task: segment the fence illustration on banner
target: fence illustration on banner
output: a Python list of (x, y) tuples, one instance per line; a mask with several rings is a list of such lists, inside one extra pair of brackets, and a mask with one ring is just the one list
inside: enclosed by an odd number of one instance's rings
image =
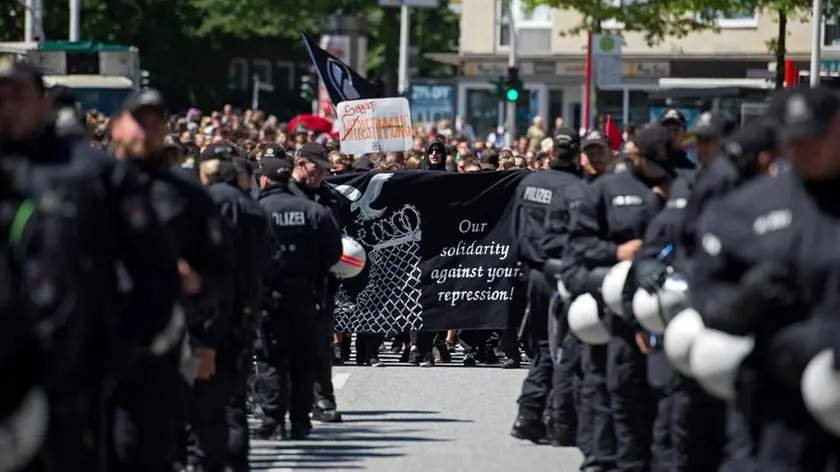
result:
[(352, 201), (351, 207), (359, 241), (367, 251), (369, 271), (367, 283), (354, 300), (342, 286), (336, 295), (335, 320), (336, 330), (344, 332), (402, 332), (408, 329), (420, 330), (423, 326), (420, 283), (421, 275), (420, 263), (421, 215), (415, 206), (407, 203), (395, 210), (390, 208), (376, 209), (370, 207), (380, 195), (385, 184), (392, 177), (393, 173), (381, 173), (373, 176), (363, 192), (349, 185), (341, 185), (333, 187)]

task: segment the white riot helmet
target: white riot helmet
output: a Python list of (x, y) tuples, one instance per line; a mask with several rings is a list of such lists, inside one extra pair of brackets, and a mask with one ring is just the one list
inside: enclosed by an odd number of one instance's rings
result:
[(684, 278), (677, 274), (671, 274), (665, 280), (662, 287), (656, 292), (652, 294), (642, 288), (637, 289), (632, 301), (633, 313), (636, 320), (645, 329), (656, 334), (663, 334), (671, 316), (678, 308), (687, 306), (689, 302), (688, 285)]
[(352, 278), (360, 274), (365, 267), (367, 258), (365, 250), (359, 242), (347, 235), (342, 235), (342, 254), (340, 259), (330, 270), (337, 278), (342, 279)]
[(34, 387), (25, 395), (17, 408), (9, 415), (0, 421), (0, 471), (20, 470), (28, 464), (40, 449), (48, 428), (48, 400), (45, 392), (39, 387)]
[(833, 349), (825, 349), (813, 358), (808, 364), (802, 376), (801, 383), (801, 391), (805, 405), (816, 422), (827, 431), (840, 438), (840, 371), (835, 370), (835, 353)]
[(612, 313), (622, 316), (624, 315), (622, 304), (623, 304), (623, 295), (626, 281), (632, 267), (632, 261), (621, 261), (612, 267), (603, 279), (601, 287), (601, 293), (604, 304), (610, 309)]
[(688, 308), (681, 311), (673, 317), (666, 327), (664, 335), (663, 346), (667, 357), (676, 370), (684, 375), (691, 377), (690, 358), (692, 347), (696, 339), (704, 329), (704, 324), (701, 315), (694, 308)]
[(755, 340), (751, 337), (737, 336), (711, 329), (705, 329), (695, 338), (690, 354), (690, 366), (693, 376), (704, 390), (714, 397), (724, 400), (734, 399), (736, 393), (735, 384), (742, 363), (755, 347)]
[(597, 345), (604, 345), (609, 341), (610, 335), (606, 325), (602, 319), (599, 308), (598, 303), (592, 294), (586, 293), (579, 296), (573, 301), (569, 307), (567, 315), (570, 331), (579, 339), (586, 344)]

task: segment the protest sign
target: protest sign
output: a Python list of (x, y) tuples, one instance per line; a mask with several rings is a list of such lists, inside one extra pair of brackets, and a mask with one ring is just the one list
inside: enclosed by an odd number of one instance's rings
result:
[(367, 267), (358, 277), (343, 280), (336, 296), (335, 321), (337, 330), (347, 332), (401, 332), (409, 330), (440, 331), (451, 329), (499, 329), (505, 327), (510, 313), (523, 313), (526, 296), (511, 234), (513, 199), (517, 186), (528, 173), (520, 171), (461, 174), (438, 172), (373, 172), (329, 176), (327, 183), (349, 207), (353, 217), (343, 230), (358, 240), (367, 252)]
[(393, 98), (359, 100), (340, 102), (337, 107), (341, 151), (346, 154), (355, 154), (359, 155), (370, 153), (405, 151), (411, 148), (412, 140), (412, 128), (409, 102), (405, 97)]

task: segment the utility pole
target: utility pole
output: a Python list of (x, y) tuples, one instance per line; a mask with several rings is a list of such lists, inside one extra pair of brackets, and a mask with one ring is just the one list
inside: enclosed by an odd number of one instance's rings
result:
[[(508, 66), (512, 68), (517, 66), (517, 39), (518, 33), (510, 3), (506, 1), (505, 8), (505, 13), (508, 22), (510, 34), (510, 44), (508, 60)], [(513, 101), (507, 101), (506, 112), (507, 118), (505, 138), (504, 142), (506, 147), (512, 147), (517, 130), (516, 116), (517, 110), (517, 103)]]
[[(822, 27), (823, 9), (822, 0), (813, 0), (812, 25), (812, 41), (810, 65), (810, 87), (818, 87), (820, 83), (821, 55), (822, 45)], [(783, 65), (777, 64), (777, 68)]]
[(398, 93), (401, 95), (408, 92), (409, 88), (408, 77), (409, 73), (410, 25), (410, 9), (404, 2), (400, 8), (400, 34), (399, 53), (398, 76)]
[(24, 15), (25, 25), (24, 38), (24, 42), (41, 42), (45, 40), (43, 25), (43, 5), (42, 0), (20, 0), (23, 5), (25, 10)]
[(69, 0), (69, 42), (80, 42), (81, 0)]

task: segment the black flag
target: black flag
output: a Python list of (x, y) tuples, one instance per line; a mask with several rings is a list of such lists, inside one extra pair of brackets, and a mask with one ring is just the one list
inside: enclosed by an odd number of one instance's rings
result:
[(371, 99), (382, 98), (382, 91), (375, 85), (354, 71), (349, 66), (320, 47), (307, 35), (301, 31), (302, 37), (311, 59), (330, 97), (333, 107), (341, 102), (350, 100)]

